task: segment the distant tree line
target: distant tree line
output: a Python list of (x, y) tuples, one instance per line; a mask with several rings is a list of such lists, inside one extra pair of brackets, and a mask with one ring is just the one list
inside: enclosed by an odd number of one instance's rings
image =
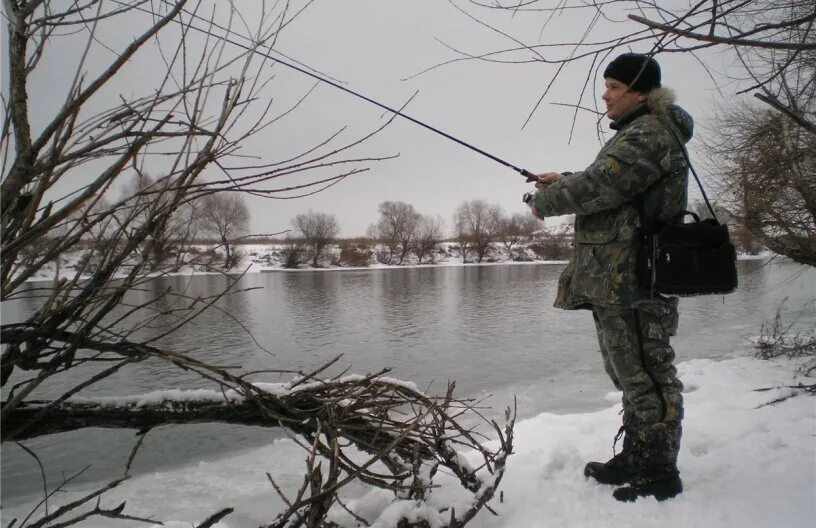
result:
[[(331, 264), (363, 268), (374, 261), (382, 264), (403, 265), (408, 257), (418, 264), (434, 262), (441, 242), (455, 242), (453, 248), (463, 263), (479, 263), (504, 255), (512, 261), (529, 260), (530, 251), (539, 259), (559, 260), (568, 258), (571, 252), (571, 226), (565, 224), (558, 229), (546, 229), (543, 223), (531, 215), (522, 212), (508, 213), (501, 206), (476, 199), (461, 202), (454, 211), (450, 231), (441, 215), (422, 215), (413, 205), (400, 201), (384, 201), (378, 205), (379, 218), (367, 228), (366, 236), (350, 239), (339, 239), (340, 225), (335, 215), (310, 210), (292, 218), (290, 232), (282, 242), (283, 267), (296, 268), (305, 265), (318, 268), (328, 257), (326, 249), (331, 245), (339, 245), (339, 254), (332, 256)], [(242, 194), (216, 191), (176, 209), (160, 226), (155, 227), (142, 255), (154, 269), (169, 266), (178, 269), (183, 263), (225, 270), (232, 270), (245, 255), (239, 248), (242, 243), (281, 243), (281, 240), (249, 235), (250, 211)], [(142, 215), (142, 222), (150, 220), (150, 206), (162, 206), (160, 183), (144, 174), (122, 191), (121, 201), (128, 204), (119, 215)], [(715, 204), (714, 208), (718, 218), (732, 225), (734, 242), (741, 253), (757, 254), (765, 248), (757, 238), (724, 208)], [(103, 228), (86, 244), (90, 249), (107, 240), (114, 241)], [(690, 209), (702, 218), (711, 214), (702, 200), (691, 204)], [(42, 255), (37, 245), (27, 249), (27, 258), (36, 259)], [(87, 251), (88, 259), (81, 259), (80, 266), (93, 266), (92, 251)]]
[(453, 248), (464, 262), (480, 262), (496, 257), (503, 251), (510, 260), (529, 260), (518, 248), (523, 242), (538, 258), (561, 259), (569, 257), (571, 239), (567, 232), (551, 233), (544, 229), (544, 225), (530, 214), (518, 213), (507, 214), (500, 206), (477, 199), (463, 202), (455, 210), (452, 220), (452, 230), (446, 234), (446, 225), (442, 216), (422, 215), (413, 205), (400, 201), (384, 201), (378, 205), (379, 218), (368, 227), (365, 237), (341, 240), (337, 238), (339, 227), (337, 220), (333, 215), (311, 211), (298, 215), (292, 221), (292, 233), (284, 240), (283, 267), (295, 268), (308, 262), (314, 267), (327, 258), (325, 250), (329, 244), (338, 244), (340, 254), (333, 256), (332, 265), (366, 266), (375, 261), (383, 264), (398, 265), (406, 263), (407, 259), (420, 264), (434, 261), (442, 242), (454, 242)]
[[(327, 248), (331, 245), (339, 245), (339, 254), (332, 256), (330, 264), (363, 268), (373, 262), (392, 265), (403, 265), (408, 257), (418, 264), (434, 262), (441, 242), (455, 242), (453, 248), (463, 263), (479, 263), (499, 257), (502, 253), (512, 261), (529, 260), (530, 251), (538, 258), (554, 260), (567, 259), (571, 252), (571, 226), (566, 224), (557, 229), (546, 229), (542, 222), (523, 212), (508, 213), (501, 206), (476, 199), (461, 202), (454, 211), (450, 231), (441, 215), (423, 215), (411, 204), (400, 201), (384, 201), (378, 205), (379, 218), (368, 227), (366, 236), (349, 239), (339, 239), (340, 225), (335, 215), (310, 210), (292, 218), (290, 234), (282, 241), (283, 267), (296, 268), (305, 265), (317, 268), (328, 259)], [(278, 240), (248, 235), (250, 213), (243, 196), (235, 193), (222, 192), (210, 194), (176, 211), (161, 228), (155, 230), (147, 257), (154, 267), (183, 262), (227, 270), (234, 268), (245, 255), (239, 248), (242, 243), (282, 242)], [(758, 254), (765, 247), (724, 208), (715, 204), (714, 208), (718, 218), (732, 225), (734, 242), (741, 253)], [(157, 183), (147, 175), (124, 191), (124, 199), (132, 201), (134, 209), (144, 212), (138, 202)], [(690, 209), (702, 218), (711, 214), (702, 200), (690, 204)], [(213, 244), (214, 248), (200, 249), (201, 244)]]
[[(367, 230), (366, 236), (352, 239), (338, 239), (339, 223), (334, 215), (310, 211), (296, 216), (292, 223), (292, 232), (284, 241), (284, 267), (295, 268), (308, 263), (313, 267), (317, 267), (328, 258), (325, 249), (333, 244), (339, 245), (339, 255), (333, 256), (332, 265), (363, 267), (374, 261), (384, 264), (403, 265), (408, 257), (420, 264), (434, 261), (441, 242), (454, 242), (453, 248), (464, 263), (479, 263), (499, 257), (502, 253), (512, 261), (529, 260), (530, 251), (539, 259), (560, 260), (570, 258), (572, 239), (572, 226), (568, 225), (548, 229), (532, 215), (520, 212), (508, 213), (500, 206), (478, 199), (461, 202), (452, 216), (452, 229), (447, 231), (444, 219), (440, 216), (422, 215), (413, 205), (400, 201), (384, 201), (378, 205), (379, 218)], [(722, 207), (715, 204), (714, 209), (719, 219), (731, 225), (734, 242), (739, 252), (754, 255), (765, 249), (755, 236)], [(698, 201), (690, 204), (690, 209), (702, 218), (711, 216), (704, 202)]]
[[(170, 207), (170, 194), (165, 191), (169, 184), (167, 178), (156, 179), (146, 174), (141, 174), (119, 192), (118, 204), (108, 222), (100, 223), (87, 231), (73, 246), (83, 252), (78, 265), (90, 273), (99, 266), (105, 253), (122, 245), (121, 226), (131, 226), (131, 229), (149, 228), (149, 233), (134, 252), (134, 256), (144, 260), (149, 268), (156, 271), (163, 269), (177, 270), (183, 265), (194, 264), (220, 270), (230, 270), (244, 257), (236, 245), (245, 238), (249, 228), (250, 214), (243, 195), (231, 192), (212, 192)], [(24, 269), (40, 266), (44, 257), (56, 259), (58, 255), (51, 250), (57, 241), (67, 235), (72, 222), (82, 222), (84, 216), (105, 215), (112, 207), (108, 200), (100, 199), (90, 211), (78, 213), (62, 226), (24, 249), (21, 256), (21, 264)], [(215, 242), (215, 247), (203, 252), (196, 245), (202, 241)], [(157, 211), (173, 209), (157, 221)]]

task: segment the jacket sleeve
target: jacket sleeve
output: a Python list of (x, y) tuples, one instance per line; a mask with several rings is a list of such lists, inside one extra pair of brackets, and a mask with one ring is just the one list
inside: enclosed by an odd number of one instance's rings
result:
[(557, 216), (567, 214), (586, 215), (617, 207), (632, 200), (661, 177), (664, 171), (661, 167), (667, 167), (670, 162), (670, 149), (662, 129), (646, 126), (646, 120), (637, 120), (621, 132), (621, 137), (589, 166), (584, 171), (575, 173), (540, 190), (534, 195), (533, 206), (541, 216)]

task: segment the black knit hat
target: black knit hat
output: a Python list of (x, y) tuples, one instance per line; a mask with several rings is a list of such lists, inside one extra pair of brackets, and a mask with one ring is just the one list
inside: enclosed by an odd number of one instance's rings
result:
[(655, 59), (647, 55), (635, 53), (625, 53), (615, 58), (606, 68), (604, 72), (604, 78), (612, 78), (627, 84), (631, 89), (639, 92), (646, 93), (661, 86), (661, 72), (660, 67)]

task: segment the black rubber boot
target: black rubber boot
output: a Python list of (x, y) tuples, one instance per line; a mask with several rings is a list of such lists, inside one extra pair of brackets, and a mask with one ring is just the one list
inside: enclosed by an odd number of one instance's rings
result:
[[(584, 475), (602, 484), (615, 485), (622, 485), (628, 483), (634, 475), (636, 470), (632, 460), (632, 442), (629, 436), (625, 436), (623, 442), (622, 451), (606, 462), (590, 462), (586, 464), (584, 471)], [(615, 443), (624, 432), (624, 428), (621, 428), (615, 439)]]
[(616, 489), (613, 493), (615, 499), (625, 502), (632, 502), (641, 497), (653, 497), (659, 501), (674, 497), (683, 492), (683, 487), (677, 467), (677, 459), (682, 431), (680, 422), (663, 422), (628, 432), (627, 437), (632, 437), (632, 460), (635, 467), (634, 475), (630, 479), (627, 486)]
[(679, 472), (675, 471), (656, 471), (645, 473), (641, 472), (632, 477), (628, 486), (618, 488), (613, 493), (614, 498), (623, 502), (633, 502), (642, 497), (655, 497), (659, 502), (674, 497), (683, 492), (682, 480), (680, 479)]

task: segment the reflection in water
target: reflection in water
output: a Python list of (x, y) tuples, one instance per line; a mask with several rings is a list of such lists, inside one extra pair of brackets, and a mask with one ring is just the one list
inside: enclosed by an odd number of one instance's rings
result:
[[(430, 392), (442, 392), (448, 379), (455, 379), (459, 396), (495, 395), (491, 403), (501, 410), (518, 394), (521, 417), (544, 412), (573, 412), (606, 406), (603, 394), (613, 389), (602, 369), (591, 319), (587, 312), (565, 312), (552, 308), (560, 265), (511, 265), (507, 266), (459, 266), (337, 272), (333, 271), (257, 274), (240, 278), (238, 289), (260, 288), (228, 295), (194, 321), (158, 343), (219, 365), (240, 365), (246, 372), (267, 369), (312, 370), (341, 353), (343, 357), (328, 375), (348, 369), (356, 374), (391, 368), (391, 376), (413, 381), (422, 388), (432, 383)], [(673, 342), (680, 361), (697, 357), (722, 357), (745, 349), (745, 339), (758, 333), (761, 323), (772, 316), (782, 299), (789, 296), (788, 306), (796, 308), (816, 297), (816, 271), (788, 264), (745, 261), (739, 263), (741, 288), (729, 296), (682, 299), (680, 333)], [(188, 464), (229, 451), (264, 444), (281, 434), (273, 430), (206, 425), (191, 427), (167, 427), (150, 434), (135, 471), (152, 471), (170, 464)], [(52, 482), (60, 479), (62, 470), (93, 463), (87, 479), (97, 480), (115, 475), (133, 440), (133, 432), (89, 430), (26, 442), (42, 457)], [(198, 377), (163, 362), (150, 361), (128, 369), (88, 390), (85, 394), (135, 394), (168, 387), (190, 388), (205, 385)], [(173, 300), (160, 294), (169, 287), (191, 298), (209, 296), (227, 286), (232, 279), (217, 275), (188, 278), (162, 278), (151, 283), (151, 291), (135, 292), (128, 300), (135, 303), (158, 297), (157, 308), (171, 310)], [(21, 449), (3, 447), (2, 499), (38, 492), (37, 466)], [(23, 319), (37, 307), (33, 298), (3, 304), (3, 322)], [(143, 331), (143, 337), (159, 336), (173, 320), (158, 320)], [(805, 327), (816, 326), (816, 307), (811, 303), (798, 322)], [(251, 378), (257, 381), (281, 381), (279, 374), (263, 373)], [(65, 386), (78, 380), (74, 373)]]

